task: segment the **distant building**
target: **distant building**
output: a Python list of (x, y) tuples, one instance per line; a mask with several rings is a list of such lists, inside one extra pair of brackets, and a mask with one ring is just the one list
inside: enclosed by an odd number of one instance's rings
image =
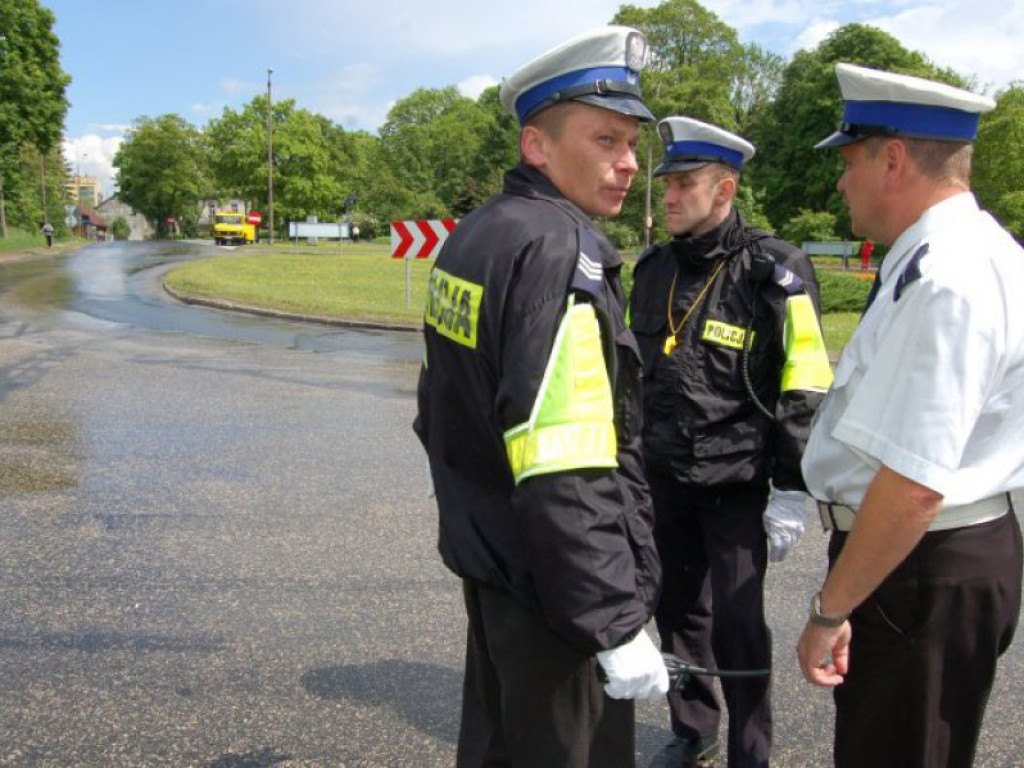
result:
[(116, 194), (96, 206), (96, 210), (111, 226), (118, 217), (124, 217), (128, 222), (130, 229), (129, 240), (144, 240), (149, 238), (154, 234), (154, 230), (144, 215), (136, 212), (129, 206), (120, 200)]
[(75, 211), (79, 224), (76, 232), (81, 236), (87, 238), (101, 241), (109, 238), (109, 225), (105, 217), (92, 207), (82, 205), (76, 207)]
[(74, 175), (69, 178), (66, 188), (69, 203), (76, 205), (95, 207), (102, 201), (102, 190), (98, 179), (93, 176), (82, 176)]

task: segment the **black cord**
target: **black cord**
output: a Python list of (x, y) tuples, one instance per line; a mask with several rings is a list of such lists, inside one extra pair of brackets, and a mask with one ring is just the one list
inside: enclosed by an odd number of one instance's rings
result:
[(771, 669), (731, 670), (711, 669), (699, 666), (670, 653), (662, 653), (666, 668), (669, 676), (670, 690), (683, 691), (695, 675), (723, 678), (740, 678), (761, 677), (770, 675)]
[(775, 414), (768, 409), (757, 396), (751, 380), (749, 366), (749, 359), (753, 341), (752, 334), (757, 315), (758, 303), (759, 296), (763, 282), (769, 278), (774, 270), (774, 259), (769, 255), (764, 255), (757, 246), (752, 258), (756, 261), (752, 265), (751, 274), (753, 289), (750, 317), (743, 340), (743, 346), (741, 354), (741, 372), (745, 388), (755, 408), (768, 418), (770, 422), (777, 422)]

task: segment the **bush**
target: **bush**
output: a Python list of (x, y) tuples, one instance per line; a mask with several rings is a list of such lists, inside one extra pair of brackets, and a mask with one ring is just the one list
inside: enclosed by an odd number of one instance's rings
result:
[(620, 222), (607, 219), (603, 219), (598, 222), (601, 229), (613, 246), (620, 250), (636, 250), (640, 244), (640, 239), (637, 233), (628, 225)]
[(130, 235), (130, 224), (124, 216), (119, 216), (111, 223), (111, 231), (115, 240), (121, 241), (123, 240), (127, 240)]
[(817, 275), (820, 287), (822, 310), (823, 314), (843, 312), (859, 312), (863, 310), (871, 285), (871, 280), (858, 275), (867, 276), (868, 273), (847, 273), (828, 270), (818, 270)]
[(836, 218), (834, 214), (824, 211), (811, 211), (801, 208), (799, 213), (783, 225), (780, 234), (782, 238), (799, 247), (801, 243), (809, 241), (818, 242), (824, 242), (835, 241), (839, 239), (835, 234)]

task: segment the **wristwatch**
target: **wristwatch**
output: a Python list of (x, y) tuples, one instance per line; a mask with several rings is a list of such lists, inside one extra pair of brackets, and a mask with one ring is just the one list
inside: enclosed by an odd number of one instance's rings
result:
[(811, 623), (828, 628), (836, 628), (841, 626), (848, 618), (850, 614), (832, 615), (826, 615), (821, 612), (821, 591), (817, 591), (813, 596), (810, 603), (809, 620)]

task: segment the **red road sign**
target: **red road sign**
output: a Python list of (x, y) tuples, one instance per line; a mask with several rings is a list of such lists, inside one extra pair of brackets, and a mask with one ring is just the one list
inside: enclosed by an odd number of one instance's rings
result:
[(249, 224), (258, 225), (262, 222), (262, 214), (257, 211), (252, 211), (247, 214), (247, 221)]
[(391, 221), (391, 242), (393, 258), (422, 259), (435, 257), (448, 236), (456, 227), (457, 219), (443, 219), (441, 220), (399, 221)]

